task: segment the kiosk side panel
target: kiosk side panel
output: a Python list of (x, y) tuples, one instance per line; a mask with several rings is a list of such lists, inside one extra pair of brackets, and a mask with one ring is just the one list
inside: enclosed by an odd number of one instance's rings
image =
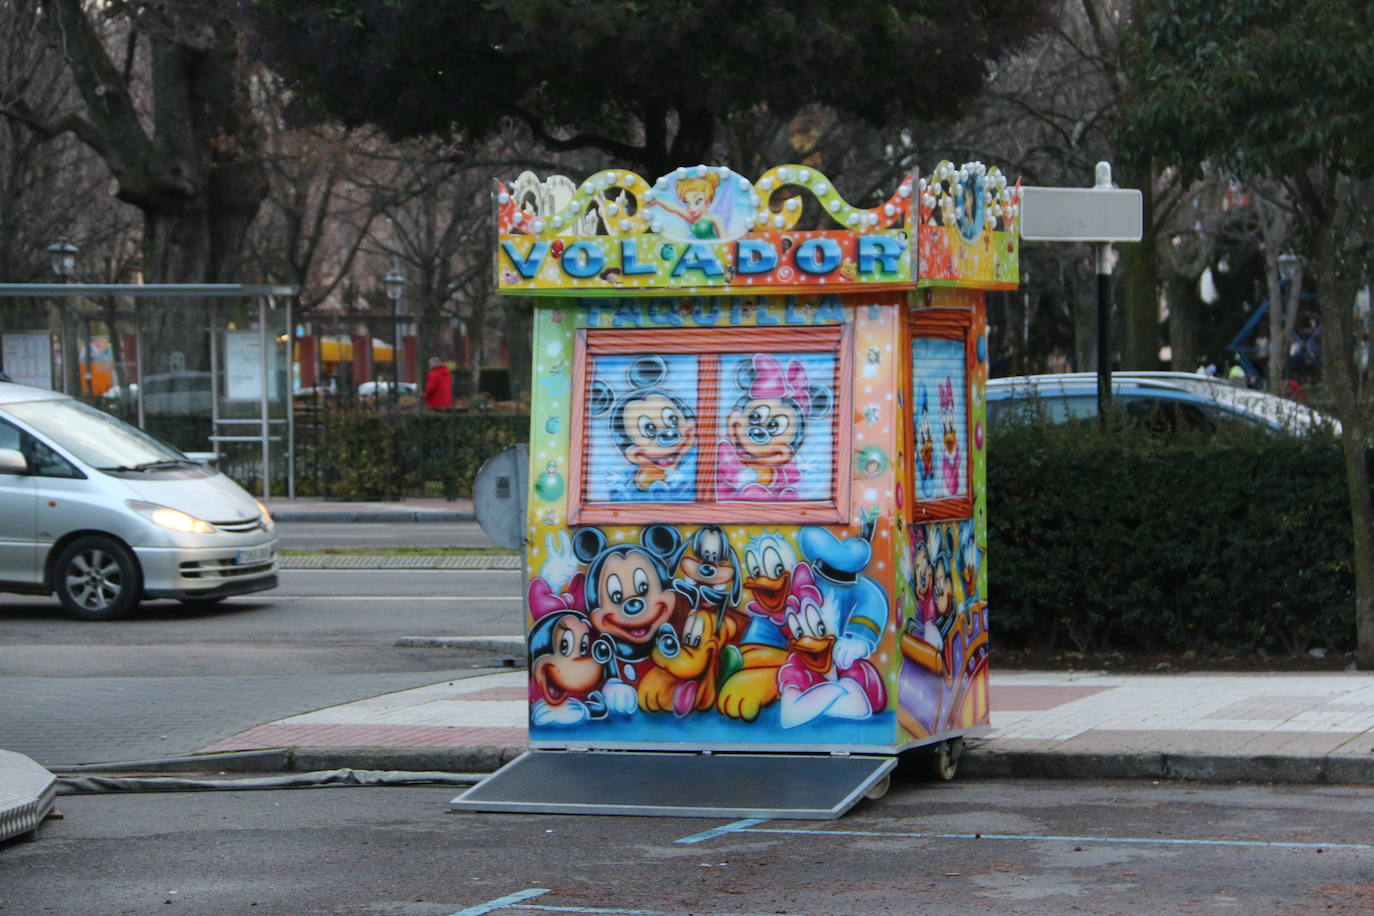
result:
[(982, 291), (949, 288), (927, 289), (907, 318), (909, 365), (904, 367), (902, 385), (910, 406), (901, 434), (910, 445), (911, 467), (905, 477), (911, 483), (905, 510), (905, 537), (901, 546), (897, 592), (903, 622), (898, 640), (901, 655), (898, 718), (904, 744), (921, 744), (988, 725), (988, 625), (986, 593), (986, 398), (987, 364), (985, 311)]

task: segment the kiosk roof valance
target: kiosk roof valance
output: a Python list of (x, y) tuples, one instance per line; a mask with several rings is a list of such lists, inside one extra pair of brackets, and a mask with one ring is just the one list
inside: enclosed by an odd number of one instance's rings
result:
[(561, 175), (542, 180), (527, 171), (510, 183), (498, 181), (494, 191), (497, 223), (496, 289), (504, 294), (579, 297), (749, 295), (909, 290), (924, 286), (1015, 288), (1017, 279), (1020, 184), (1010, 185), (1000, 171), (975, 162), (957, 167), (944, 161), (926, 178), (908, 175), (887, 200), (873, 207), (856, 207), (843, 197), (823, 173), (803, 165), (772, 167), (755, 182), (726, 167), (682, 167), (652, 183), (628, 170), (604, 169), (578, 184)]

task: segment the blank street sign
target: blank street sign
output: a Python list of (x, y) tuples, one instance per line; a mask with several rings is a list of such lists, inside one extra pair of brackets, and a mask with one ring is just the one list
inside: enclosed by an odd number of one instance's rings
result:
[(520, 549), (524, 546), (528, 476), (528, 446), (522, 443), (508, 448), (486, 460), (479, 470), (473, 484), (473, 495), (475, 515), (484, 533), (497, 545), (510, 549)]
[(1031, 241), (1100, 242), (1138, 242), (1142, 239), (1143, 215), (1142, 193), (1136, 189), (1024, 187), (1022, 191), (1021, 218), (1021, 238)]

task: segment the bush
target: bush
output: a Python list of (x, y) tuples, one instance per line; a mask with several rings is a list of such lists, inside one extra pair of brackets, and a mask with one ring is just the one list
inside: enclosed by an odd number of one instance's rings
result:
[(1095, 423), (1057, 427), (1027, 422), (1000, 424), (990, 437), (988, 468), (989, 580), (997, 638), (1006, 645), (1091, 652), (1134, 650), (1218, 655), (1353, 649), (1355, 630), (1351, 524), (1340, 444), (1325, 437), (1300, 438), (1230, 430), (1216, 436), (1154, 437), (1122, 430), (1104, 436)]
[(360, 409), (325, 411), (297, 421), (297, 494), (349, 500), (379, 499), (394, 500), (410, 496), (441, 496), (447, 499), (470, 496), (473, 478), (484, 461), (508, 446), (528, 440), (529, 416), (504, 414), (468, 414), (444, 411), (400, 412)]

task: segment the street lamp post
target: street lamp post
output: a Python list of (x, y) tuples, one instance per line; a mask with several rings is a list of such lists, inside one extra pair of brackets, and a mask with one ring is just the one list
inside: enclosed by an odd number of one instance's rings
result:
[(401, 312), (406, 282), (404, 275), (394, 263), (392, 267), (382, 280), (385, 293), (392, 305), (393, 329), (393, 376), (391, 387), (393, 406), (397, 401), (399, 393), (402, 342), (400, 334), (401, 324)]
[[(1094, 245), (1095, 251), (1097, 287), (1097, 335), (1098, 405), (1099, 421), (1105, 426), (1111, 400), (1112, 348), (1112, 305), (1111, 298), (1112, 246), (1110, 242), (1101, 242)], [(1111, 164), (1106, 161), (1095, 164), (1095, 189), (1112, 190)]]
[[(73, 386), (72, 381), (76, 367), (72, 357), (72, 348), (70, 344), (69, 319), (67, 297), (59, 297), (60, 350), (62, 358), (62, 392), (71, 394)], [(47, 247), (53, 272), (63, 284), (69, 282), (74, 270), (79, 248), (64, 235)]]
[(1290, 283), (1296, 274), (1299, 263), (1299, 257), (1291, 252), (1286, 252), (1278, 256), (1277, 261), (1277, 265), (1281, 281), (1285, 284)]

